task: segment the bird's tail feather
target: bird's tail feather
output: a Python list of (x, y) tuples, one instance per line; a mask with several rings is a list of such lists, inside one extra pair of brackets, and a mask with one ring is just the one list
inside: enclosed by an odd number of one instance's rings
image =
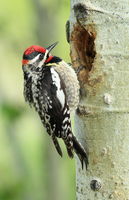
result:
[[(88, 157), (86, 152), (82, 145), (80, 144), (76, 137), (72, 134), (71, 135), (71, 136), (67, 138), (63, 139), (67, 149), (67, 152), (70, 158), (73, 158), (74, 157), (74, 153), (73, 152), (74, 150), (77, 155), (81, 163), (82, 167), (82, 170), (85, 163), (86, 168), (87, 170), (88, 162)], [(63, 153), (62, 155), (62, 151), (57, 139), (56, 136), (53, 135), (52, 138), (53, 142), (58, 153), (62, 158)]]
[[(64, 142), (66, 146), (67, 152), (70, 158), (73, 158), (74, 156), (73, 149), (73, 145), (72, 141), (68, 140), (69, 139), (64, 139)], [(70, 137), (70, 139), (71, 139), (71, 138)]]
[(75, 136), (73, 134), (73, 148), (79, 159), (81, 163), (82, 167), (82, 170), (85, 163), (86, 169), (87, 169), (88, 163), (88, 157), (86, 152), (82, 145), (81, 145)]

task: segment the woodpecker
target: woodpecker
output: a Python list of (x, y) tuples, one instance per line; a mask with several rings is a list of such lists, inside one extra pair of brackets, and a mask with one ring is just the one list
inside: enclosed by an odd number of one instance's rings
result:
[(29, 103), (36, 110), (40, 117), (41, 121), (50, 137), (51, 137), (57, 151), (62, 158), (62, 151), (60, 146), (58, 142), (58, 138), (62, 138), (66, 146), (67, 152), (69, 157), (72, 158), (74, 157), (74, 152), (76, 153), (81, 162), (83, 169), (83, 163), (85, 163), (86, 169), (88, 164), (88, 158), (85, 150), (74, 135), (73, 136), (70, 117), (70, 112), (76, 109), (79, 102), (79, 83), (77, 79), (77, 76), (74, 70), (65, 62), (61, 58), (51, 55), (50, 52), (57, 44), (57, 42), (47, 47), (49, 48), (44, 48), (40, 46), (33, 45), (26, 49), (23, 55), (22, 64), (23, 73), (24, 77), (24, 93), (25, 101)]

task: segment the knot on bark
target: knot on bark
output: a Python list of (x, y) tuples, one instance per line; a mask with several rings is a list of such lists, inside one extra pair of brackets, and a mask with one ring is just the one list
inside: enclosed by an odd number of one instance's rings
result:
[(95, 179), (91, 181), (90, 186), (93, 191), (97, 191), (100, 190), (101, 186), (101, 184), (100, 180), (95, 180)]

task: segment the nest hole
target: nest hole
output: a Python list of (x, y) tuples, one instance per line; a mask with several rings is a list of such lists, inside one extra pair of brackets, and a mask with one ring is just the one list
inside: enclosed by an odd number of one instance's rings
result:
[(78, 76), (79, 80), (80, 81), (84, 83), (87, 81), (89, 72), (92, 70), (94, 61), (96, 55), (95, 46), (95, 42), (96, 34), (93, 25), (89, 25), (85, 27), (81, 26), (78, 22), (74, 27), (73, 31), (71, 35), (71, 56), (72, 64), (76, 71), (80, 66), (83, 66), (83, 71), (82, 69)]

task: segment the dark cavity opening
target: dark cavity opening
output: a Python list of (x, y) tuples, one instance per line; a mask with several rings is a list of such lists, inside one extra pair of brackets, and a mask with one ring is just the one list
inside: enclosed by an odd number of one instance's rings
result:
[[(73, 65), (75, 61), (79, 63), (77, 64), (84, 66), (87, 71), (91, 71), (95, 57), (96, 53), (95, 48), (95, 43), (94, 43), (96, 35), (94, 31), (90, 31), (92, 30), (92, 28), (89, 24), (89, 28), (88, 26), (86, 30), (84, 27), (82, 27), (78, 22), (77, 25), (75, 25), (71, 40), (73, 43), (74, 52), (76, 55), (74, 56)], [(75, 58), (76, 56), (76, 60)], [(72, 55), (71, 56), (72, 58)]]

